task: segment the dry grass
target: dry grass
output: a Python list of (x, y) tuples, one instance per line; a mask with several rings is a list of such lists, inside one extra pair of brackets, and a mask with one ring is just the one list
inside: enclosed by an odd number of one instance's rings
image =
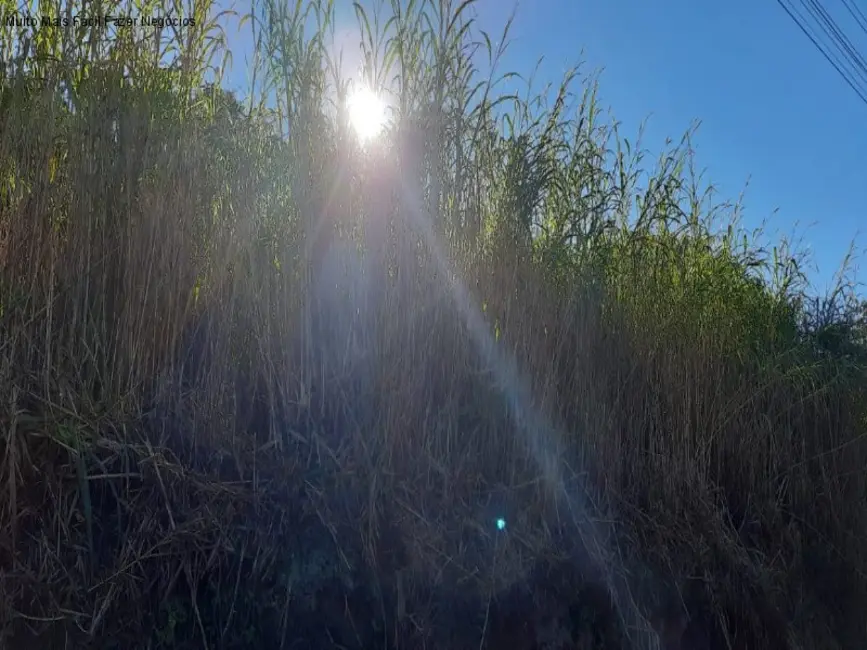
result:
[[(638, 190), (643, 154), (611, 155), (624, 147), (614, 129), (601, 125), (590, 80), (572, 105), (568, 78), (555, 105), (534, 115), (527, 104), (514, 106), (515, 137), (498, 137), (485, 100), (453, 119), (446, 109), (470, 87), (461, 74), (470, 32), (448, 37), (438, 56), (455, 65), (446, 83), (435, 60), (416, 67), (403, 51), (403, 134), (366, 153), (321, 106), (326, 93), (318, 43), (268, 4), (254, 9), (282, 26), (258, 42), (271, 61), (314, 62), (278, 70), (276, 106), (246, 112), (218, 93), (195, 94), (207, 29), (188, 43), (195, 66), (176, 79), (148, 62), (145, 42), (132, 76), (106, 64), (77, 81), (74, 113), (56, 95), (66, 78), (38, 57), (3, 79), (0, 127), (0, 486), (0, 629), (6, 647), (292, 647), (298, 641), (314, 647), (650, 647), (656, 638), (647, 620), (688, 610), (718, 648), (853, 648), (864, 642), (865, 570), (865, 366), (854, 333), (846, 353), (817, 354), (814, 337), (798, 330), (801, 297), (785, 258), (768, 267), (784, 277), (776, 292), (752, 278), (746, 264), (755, 249), (736, 250), (737, 233), (714, 237), (708, 224), (717, 214), (688, 173), (663, 161)], [(424, 83), (441, 93), (439, 117), (430, 114)], [(630, 221), (627, 206), (639, 196), (639, 215)], [(279, 139), (273, 128), (301, 125)], [(689, 161), (678, 147), (668, 160)]]

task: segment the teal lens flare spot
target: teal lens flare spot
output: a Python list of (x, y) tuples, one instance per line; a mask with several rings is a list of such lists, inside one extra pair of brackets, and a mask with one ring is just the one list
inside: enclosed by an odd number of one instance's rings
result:
[(497, 529), (501, 531), (505, 529), (506, 525), (506, 521), (502, 518), (497, 518), (496, 523)]

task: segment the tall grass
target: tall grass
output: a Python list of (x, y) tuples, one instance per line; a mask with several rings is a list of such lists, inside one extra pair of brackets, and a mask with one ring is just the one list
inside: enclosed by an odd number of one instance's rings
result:
[[(645, 621), (674, 601), (707, 626), (715, 647), (849, 648), (864, 643), (865, 580), (867, 384), (863, 303), (843, 279), (826, 298), (808, 296), (798, 257), (784, 245), (766, 252), (739, 227), (741, 205), (721, 202), (696, 170), (689, 135), (660, 154), (657, 165), (599, 109), (596, 79), (573, 70), (554, 88), (507, 94), (498, 64), (507, 37), (477, 30), (471, 1), (419, 0), (355, 6), (364, 52), (363, 81), (392, 100), (389, 132), (365, 148), (350, 130), (345, 101), (350, 88), (330, 47), (336, 5), (328, 2), (256, 2), (245, 19), (256, 45), (249, 95), (240, 101), (220, 87), (227, 56), (224, 14), (208, 0), (185, 3), (102, 2), (103, 14), (159, 15), (180, 9), (197, 27), (174, 30), (19, 28), (0, 31), (4, 67), (0, 93), (0, 460), (0, 629), (9, 648), (37, 641), (47, 647), (291, 647), (294, 641), (346, 647), (536, 647), (550, 617), (576, 647), (650, 647), (656, 638)], [(38, 14), (61, 16), (97, 11), (75, 2), (39, 3)]]

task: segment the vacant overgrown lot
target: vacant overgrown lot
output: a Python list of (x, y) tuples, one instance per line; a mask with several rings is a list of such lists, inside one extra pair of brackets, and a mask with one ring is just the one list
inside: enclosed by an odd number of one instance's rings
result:
[[(594, 78), (572, 73), (557, 87), (519, 99), (506, 93), (493, 41), (472, 24), (472, 3), (397, 2), (381, 9), (390, 22), (359, 10), (367, 83), (390, 96), (395, 111), (385, 133), (362, 146), (348, 124), (346, 82), (339, 78), (328, 36), (335, 13), (325, 2), (256, 2), (246, 26), (256, 42), (252, 92), (243, 102), (220, 88), (224, 17), (206, 0), (186, 5), (196, 27), (174, 30), (6, 28), (0, 33), (0, 493), (0, 642), (4, 647), (207, 648), (374, 647), (644, 648), (656, 642), (648, 620), (683, 608), (706, 629), (714, 648), (854, 648), (867, 644), (867, 508), (867, 358), (863, 305), (844, 281), (824, 299), (807, 296), (797, 254), (783, 243), (767, 251), (739, 229), (740, 204), (721, 203), (695, 170), (688, 136), (653, 159), (599, 110)], [(102, 2), (105, 14), (163, 13), (171, 5)], [(82, 13), (61, 3), (46, 14)]]

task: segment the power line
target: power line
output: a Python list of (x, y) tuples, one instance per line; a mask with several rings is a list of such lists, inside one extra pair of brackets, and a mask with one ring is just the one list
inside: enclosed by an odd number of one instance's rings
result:
[[(818, 25), (818, 30), (825, 38), (825, 44), (820, 34), (814, 34), (807, 26), (808, 22), (797, 8), (784, 0), (776, 1), (862, 101), (867, 105), (867, 92), (858, 81), (858, 76), (867, 82), (867, 61), (855, 48), (851, 41), (843, 32), (824, 7), (816, 0), (802, 0), (801, 5)], [(856, 21), (863, 29), (867, 24), (867, 19), (857, 6), (851, 7), (843, 0), (853, 17), (858, 13), (864, 20), (864, 25), (855, 17)], [(831, 45), (826, 44), (829, 38)]]
[[(824, 45), (820, 44), (821, 36), (817, 35), (814, 29), (809, 31), (808, 35), (814, 42), (823, 54), (830, 59), (832, 63), (845, 78), (850, 80), (850, 83), (855, 83), (843, 69), (846, 68), (846, 63), (841, 58), (841, 54), (838, 47), (836, 52)], [(794, 6), (790, 8), (797, 17), (796, 22), (803, 30), (808, 31), (807, 24), (811, 22), (804, 17), (800, 10)], [(815, 10), (808, 5), (804, 4), (804, 8), (807, 12), (814, 22), (820, 23), (815, 14)], [(823, 30), (820, 25), (820, 31), (824, 33), (827, 38), (828, 35), (827, 30)]]
[(851, 0), (841, 0), (849, 12), (864, 32), (867, 34), (867, 17), (855, 3)]
[(849, 38), (845, 35), (836, 22), (828, 13), (817, 0), (807, 0), (812, 8), (811, 12), (814, 17), (826, 26), (826, 34), (830, 33), (838, 44), (838, 48), (842, 48), (852, 60), (852, 65), (859, 71), (862, 78), (867, 79), (867, 64), (861, 54), (857, 51)]

